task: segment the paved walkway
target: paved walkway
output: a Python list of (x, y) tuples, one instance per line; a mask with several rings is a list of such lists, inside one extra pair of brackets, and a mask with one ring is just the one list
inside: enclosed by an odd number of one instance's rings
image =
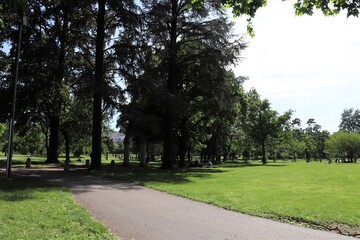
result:
[(34, 171), (36, 170), (19, 171), (15, 170), (12, 175), (28, 175), (39, 176), (62, 182), (69, 186), (76, 200), (112, 231), (116, 235), (126, 240), (201, 240), (230, 240), (234, 239), (249, 240), (331, 240), (354, 239), (333, 233), (304, 228), (226, 210), (210, 205), (197, 202), (132, 184), (115, 182), (111, 180), (87, 175), (86, 171), (73, 171), (67, 172), (50, 170)]

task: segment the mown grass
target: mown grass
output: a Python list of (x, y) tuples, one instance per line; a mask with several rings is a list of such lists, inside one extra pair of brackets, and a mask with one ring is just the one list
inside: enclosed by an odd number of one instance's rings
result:
[[(30, 157), (31, 159), (31, 163), (33, 168), (48, 168), (59, 167), (58, 165), (50, 164), (45, 164), (46, 156), (37, 156), (25, 155), (14, 153), (12, 159), (12, 167), (15, 168), (20, 168), (25, 167), (26, 159)], [(80, 157), (70, 156), (71, 164), (71, 165), (81, 167), (85, 167), (86, 160), (90, 160), (90, 156), (88, 155), (83, 155)], [(5, 153), (0, 153), (0, 168), (5, 168), (6, 166), (7, 157), (3, 154)], [(102, 158), (102, 162), (105, 164), (110, 164), (111, 160), (115, 160), (120, 161), (117, 156), (117, 158), (110, 154), (108, 160), (105, 159), (105, 154)], [(65, 155), (60, 155), (58, 159), (60, 164), (63, 164), (65, 160)]]
[(253, 215), (275, 218), (282, 218), (299, 219), (307, 222), (318, 223), (343, 223), (355, 226), (360, 226), (360, 164), (331, 164), (312, 162), (308, 164), (302, 161), (300, 162), (280, 162), (263, 165), (259, 163), (246, 164), (238, 162), (232, 163), (226, 163), (210, 168), (164, 170), (158, 169), (154, 166), (144, 169), (134, 167), (127, 169), (118, 169), (106, 174), (124, 181), (136, 182), (152, 188), (219, 206), (225, 208)]
[(0, 179), (0, 239), (91, 239), (115, 239), (103, 225), (91, 218), (90, 214), (75, 203), (69, 190), (63, 187), (41, 181), (41, 179), (26, 177), (28, 178), (14, 178), (11, 180)]
[[(360, 222), (360, 168), (360, 164), (332, 164), (313, 162), (308, 164), (303, 161), (295, 162), (279, 162), (263, 165), (258, 162), (254, 162), (247, 164), (240, 162), (234, 162), (217, 165), (212, 168), (194, 168), (166, 170), (159, 169), (159, 163), (151, 163), (148, 168), (138, 168), (135, 162), (128, 168), (119, 168), (120, 160), (118, 160), (116, 169), (106, 171), (112, 157), (107, 161), (103, 161), (105, 171), (101, 171), (100, 174), (113, 177), (123, 181), (138, 183), (156, 189), (192, 199), (216, 205), (224, 208), (242, 212), (248, 214), (278, 219), (298, 219), (305, 222), (327, 224), (336, 222), (356, 226), (359, 230)], [(19, 160), (19, 166), (25, 163), (26, 156)], [(76, 163), (80, 165), (84, 164), (86, 157), (82, 157), (82, 162)], [(44, 158), (38, 161), (43, 162)]]

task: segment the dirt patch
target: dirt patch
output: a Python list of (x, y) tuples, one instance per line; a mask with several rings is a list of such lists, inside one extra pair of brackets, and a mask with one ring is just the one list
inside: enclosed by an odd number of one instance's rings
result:
[(345, 224), (339, 223), (329, 223), (331, 224), (327, 224), (326, 227), (327, 230), (339, 233), (343, 235), (350, 236), (358, 238), (360, 238), (360, 226), (353, 226)]
[(307, 221), (300, 219), (296, 219), (288, 217), (280, 217), (275, 220), (278, 220), (282, 222), (303, 227), (306, 227), (315, 229), (328, 231), (337, 233), (343, 235), (348, 236), (355, 237), (360, 239), (360, 226), (355, 226), (347, 224), (341, 223), (323, 223), (325, 224), (308, 221)]

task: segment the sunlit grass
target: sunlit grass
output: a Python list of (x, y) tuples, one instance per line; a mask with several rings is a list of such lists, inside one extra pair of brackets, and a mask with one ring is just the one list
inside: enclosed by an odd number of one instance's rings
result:
[(189, 198), (226, 208), (254, 215), (275, 218), (285, 217), (318, 223), (328, 223), (335, 222), (353, 225), (360, 225), (360, 164), (332, 164), (312, 162), (308, 164), (304, 162), (278, 162), (265, 165), (258, 163), (249, 164), (237, 163), (225, 163), (212, 168), (188, 169), (162, 170), (151, 167), (144, 169), (139, 169), (135, 167), (131, 169), (119, 169), (109, 174), (121, 180), (140, 183), (146, 186)]
[[(284, 217), (318, 223), (326, 223), (337, 222), (360, 226), (360, 177), (360, 164), (332, 164), (313, 162), (308, 164), (303, 161), (297, 162), (285, 162), (270, 163), (264, 166), (258, 162), (247, 164), (239, 162), (226, 163), (209, 168), (199, 168), (164, 170), (158, 169), (159, 162), (153, 163), (147, 168), (138, 168), (137, 163), (133, 163), (131, 168), (120, 168), (121, 160), (110, 154), (108, 161), (103, 157), (103, 169), (107, 170), (111, 160), (116, 160), (117, 166), (115, 170), (103, 171), (103, 174), (112, 176), (123, 181), (135, 182), (152, 188), (204, 202), (213, 204), (221, 207), (254, 215), (275, 218), (280, 218)], [(84, 166), (86, 160), (90, 156), (82, 156), (80, 163), (76, 158), (72, 159), (72, 165)], [(23, 166), (27, 156), (14, 155), (14, 159), (19, 158), (19, 166)], [(36, 161), (42, 162), (46, 159), (35, 158)]]
[(65, 188), (49, 184), (39, 179), (31, 178), (16, 178), (9, 180), (0, 179), (0, 239), (100, 239), (117, 239), (109, 234), (108, 230), (98, 222), (92, 219), (89, 213), (75, 203), (70, 192)]
[[(25, 167), (27, 158), (31, 158), (32, 168), (42, 168), (47, 167), (45, 168), (54, 167), (58, 167), (57, 165), (47, 164), (44, 163), (46, 159), (46, 156), (39, 156), (37, 155), (35, 156), (19, 154), (15, 153), (12, 158), (12, 167), (15, 168), (19, 168)], [(70, 156), (71, 165), (81, 167), (85, 167), (86, 163), (86, 160), (90, 160), (90, 156), (88, 155), (81, 155), (80, 157), (72, 156)], [(115, 155), (110, 154), (109, 153), (107, 161), (105, 155), (102, 156), (102, 163), (106, 165), (106, 164), (110, 164), (111, 160), (115, 160), (116, 162), (120, 162), (120, 160), (118, 154), (115, 158)], [(5, 168), (7, 158), (4, 153), (0, 153), (0, 168)], [(59, 159), (60, 164), (64, 164), (65, 160), (65, 154), (60, 154), (58, 159)]]

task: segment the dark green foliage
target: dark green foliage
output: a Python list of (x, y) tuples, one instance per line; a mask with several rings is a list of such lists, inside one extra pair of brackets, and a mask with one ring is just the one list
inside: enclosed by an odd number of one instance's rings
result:
[[(48, 162), (58, 162), (59, 134), (63, 112), (67, 105), (72, 92), (70, 87), (74, 82), (74, 76), (79, 73), (73, 64), (74, 59), (79, 59), (76, 49), (79, 47), (78, 42), (74, 40), (82, 34), (77, 30), (79, 25), (83, 23), (82, 16), (78, 16), (79, 9), (85, 7), (76, 1), (68, 2), (45, 1), (28, 1), (28, 10), (23, 13), (27, 15), (30, 24), (26, 28), (23, 39), (24, 43), (22, 49), (18, 92), (19, 100), (17, 106), (17, 123), (19, 126), (39, 123), (43, 130), (47, 140), (47, 144)], [(10, 20), (5, 22), (10, 30), (12, 22)], [(8, 40), (13, 40), (9, 31)], [(13, 51), (10, 51), (10, 59), (13, 58)]]
[(259, 94), (255, 90), (251, 90), (248, 94), (248, 104), (247, 115), (244, 122), (244, 127), (246, 132), (252, 139), (261, 149), (262, 160), (263, 164), (267, 164), (266, 149), (269, 145), (274, 144), (274, 140), (278, 139), (290, 120), (291, 115), (291, 111), (279, 116), (277, 112), (271, 109), (269, 101), (266, 99), (261, 101)]
[(316, 159), (314, 160), (326, 158), (325, 149), (325, 142), (327, 138), (328, 138), (330, 133), (326, 130), (321, 130), (321, 125), (317, 124), (314, 119), (309, 119), (307, 122), (308, 127), (305, 130), (305, 132), (313, 142), (315, 146), (315, 148), (311, 155)]
[[(120, 49), (118, 53), (121, 61), (126, 64), (122, 69), (125, 73), (129, 93), (133, 96), (131, 103), (123, 108), (123, 113), (119, 122), (124, 129), (135, 129), (151, 139), (158, 141), (162, 135), (164, 146), (163, 168), (171, 168), (177, 154), (173, 148), (177, 148), (181, 161), (180, 165), (184, 165), (184, 157), (192, 140), (196, 146), (199, 140), (203, 142), (209, 138), (201, 135), (209, 135), (205, 131), (211, 127), (218, 117), (223, 116), (233, 119), (235, 114), (230, 117), (224, 113), (233, 111), (240, 86), (237, 78), (227, 71), (226, 67), (236, 62), (240, 52), (244, 48), (244, 44), (233, 35), (231, 31), (232, 24), (228, 22), (218, 5), (208, 2), (200, 7), (187, 2), (173, 1), (168, 2), (154, 1), (143, 1), (146, 31), (143, 35), (152, 41), (142, 42), (140, 37), (125, 34), (126, 38), (119, 42), (119, 46), (125, 46), (129, 41), (134, 43), (124, 54)], [(225, 119), (215, 123), (220, 125), (225, 123)], [(133, 61), (129, 64), (128, 56), (132, 56)], [(135, 50), (142, 50), (144, 54), (138, 54)]]
[(355, 162), (356, 164), (357, 159), (360, 155), (360, 134), (358, 133), (347, 132), (343, 131), (340, 131), (333, 134), (327, 139), (326, 144), (326, 150), (330, 155), (331, 157), (335, 157), (336, 159), (344, 161)]
[[(45, 135), (44, 145), (46, 145), (48, 155), (47, 162), (58, 162), (58, 149), (63, 139), (68, 153), (71, 148), (82, 148), (78, 143), (87, 141), (91, 132), (89, 132), (91, 118), (91, 96), (94, 65), (93, 37), (93, 31), (95, 24), (95, 19), (93, 13), (95, 6), (89, 1), (40, 1), (34, 0), (28, 2), (26, 13), (29, 21), (29, 26), (25, 28), (21, 58), (18, 94), (19, 98), (17, 109), (17, 125), (15, 129), (19, 131), (21, 126), (39, 124)], [(107, 71), (104, 78), (104, 85), (100, 89), (106, 93), (100, 111), (100, 115), (111, 114), (117, 102), (122, 97), (120, 90), (113, 77), (113, 72)], [(4, 39), (13, 42), (16, 36), (14, 22), (7, 18), (5, 22), (6, 29)], [(12, 69), (2, 67), (0, 73), (6, 77), (1, 83), (1, 92), (7, 93)], [(1, 104), (1, 115), (5, 118), (8, 111), (6, 104)], [(14, 60), (14, 51), (11, 49), (7, 58), (10, 63)], [(6, 103), (10, 97), (8, 94), (1, 94), (2, 102)], [(105, 69), (107, 70), (113, 66), (110, 61), (105, 61)], [(107, 24), (106, 34), (115, 30)], [(6, 5), (8, 11), (12, 10), (11, 5)], [(113, 16), (107, 16), (109, 21)]]
[(105, 16), (106, 0), (97, 0), (98, 6), (96, 20), (96, 33), (95, 56), (95, 72), (92, 93), (93, 91), (92, 124), (92, 143), (91, 160), (90, 169), (101, 169), (101, 148), (102, 126), (102, 99), (104, 95), (103, 91), (104, 81), (104, 58), (105, 36)]
[[(116, 67), (113, 57), (112, 41), (111, 37), (118, 31), (121, 36), (121, 28), (130, 22), (134, 5), (132, 1), (115, 1), (97, 0), (97, 6), (93, 10), (96, 14), (96, 24), (94, 27), (96, 28), (95, 45), (95, 56), (94, 77), (92, 85), (93, 102), (92, 113), (92, 141), (91, 162), (90, 169), (101, 169), (101, 150), (102, 128), (102, 123), (104, 119), (103, 112), (114, 109), (122, 95), (120, 89), (114, 79), (115, 73), (110, 69)], [(109, 47), (110, 48), (106, 49), (105, 48), (108, 43)]]
[(341, 115), (341, 122), (339, 126), (339, 129), (345, 131), (351, 132), (360, 133), (360, 111), (359, 109), (355, 110), (352, 108), (348, 109), (345, 109)]
[(348, 1), (338, 0), (298, 0), (294, 5), (295, 10), (297, 15), (301, 15), (305, 14), (312, 15), (314, 10), (315, 9), (319, 9), (326, 15), (335, 15), (339, 13), (340, 11), (345, 10), (347, 11), (347, 16), (353, 16), (358, 17), (359, 14), (360, 2), (359, 0), (352, 0)]
[[(251, 22), (258, 9), (266, 5), (266, 1), (236, 1), (231, 0), (213, 1), (144, 0), (139, 2), (110, 0), (62, 1), (19, 0), (13, 1), (0, 0), (0, 47), (10, 44), (10, 53), (0, 52), (0, 117), (2, 124), (8, 120), (10, 101), (10, 83), (13, 77), (16, 41), (18, 35), (17, 27), (22, 17), (27, 14), (29, 22), (23, 33), (16, 119), (18, 136), (22, 137), (29, 133), (42, 133), (33, 137), (43, 143), (47, 151), (47, 162), (57, 162), (59, 149), (63, 141), (68, 158), (71, 151), (82, 151), (92, 138), (92, 169), (101, 168), (101, 146), (103, 122), (114, 114), (124, 100), (120, 80), (126, 88), (127, 104), (122, 104), (119, 125), (123, 130), (155, 144), (163, 143), (163, 168), (171, 168), (177, 156), (180, 156), (180, 165), (184, 167), (186, 154), (190, 161), (192, 152), (202, 153), (204, 160), (226, 160), (230, 154), (235, 155), (243, 151), (250, 153), (257, 145), (262, 147), (263, 162), (266, 163), (265, 146), (272, 155), (307, 153), (316, 158), (324, 157), (324, 143), (329, 134), (313, 121), (305, 129), (289, 127), (290, 112), (280, 116), (270, 108), (269, 101), (260, 99), (250, 92), (247, 99), (240, 83), (245, 79), (236, 77), (228, 68), (238, 61), (241, 52), (245, 46), (240, 37), (232, 33), (232, 25), (226, 16), (224, 7), (231, 7), (235, 16), (247, 15), (249, 23), (249, 33), (252, 29)], [(321, 9), (326, 15), (333, 15), (345, 9), (349, 16), (358, 16), (359, 2), (355, 0), (346, 2), (337, 1), (300, 0), (295, 4), (296, 14), (312, 14), (315, 8)], [(359, 133), (359, 111), (350, 109), (343, 112), (341, 129)], [(23, 126), (35, 126), (32, 130)]]

